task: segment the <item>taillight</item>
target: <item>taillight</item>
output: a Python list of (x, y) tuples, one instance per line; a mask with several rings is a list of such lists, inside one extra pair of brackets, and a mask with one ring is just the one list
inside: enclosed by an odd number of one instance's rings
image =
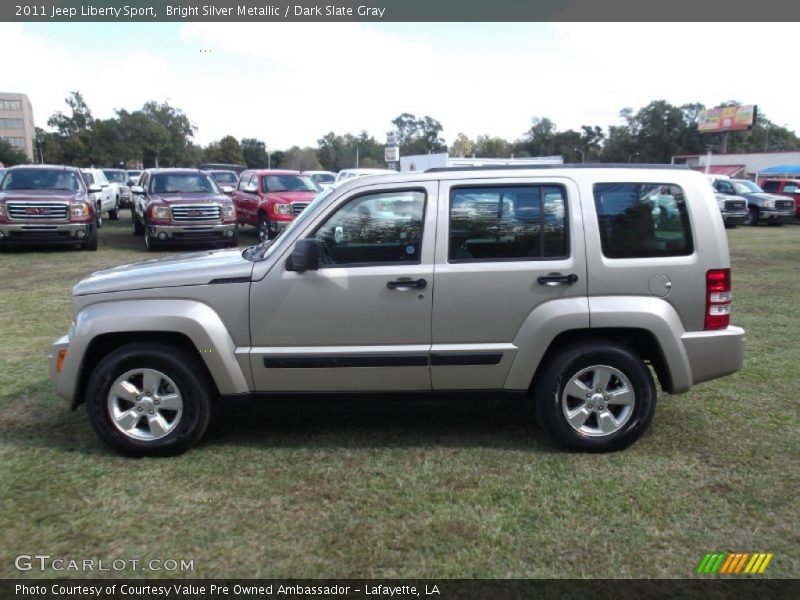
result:
[(706, 277), (706, 302), (705, 325), (706, 330), (724, 329), (728, 327), (730, 318), (731, 304), (731, 282), (730, 269), (714, 269), (708, 271)]

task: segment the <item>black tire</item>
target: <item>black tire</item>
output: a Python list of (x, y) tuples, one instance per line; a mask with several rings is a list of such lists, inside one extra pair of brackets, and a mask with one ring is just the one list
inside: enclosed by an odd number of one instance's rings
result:
[[(609, 340), (591, 340), (567, 345), (548, 358), (537, 377), (532, 390), (536, 421), (558, 445), (567, 449), (594, 452), (603, 452), (619, 450), (629, 446), (643, 435), (649, 426), (655, 410), (656, 388), (650, 371), (638, 355), (627, 347)], [(608, 367), (622, 374), (627, 383), (612, 375), (608, 388), (585, 390), (592, 394), (587, 398), (564, 394), (564, 387), (582, 372), (590, 382), (595, 372), (594, 367), (608, 372)], [(565, 413), (569, 410), (583, 411), (589, 415), (580, 427), (595, 432), (585, 432), (570, 424)], [(623, 406), (607, 400), (625, 389), (629, 389), (633, 395), (631, 404)], [(619, 422), (619, 428), (609, 433), (598, 431), (610, 417), (615, 424)]]
[(226, 247), (232, 248), (236, 248), (239, 242), (239, 238), (238, 229), (234, 234), (230, 241), (225, 244)]
[(120, 216), (120, 200), (117, 196), (115, 204), (115, 208), (109, 211), (109, 219), (113, 221), (119, 220)]
[[(204, 367), (196, 357), (180, 347), (168, 344), (133, 343), (117, 349), (104, 358), (91, 373), (86, 390), (86, 404), (92, 426), (103, 441), (117, 451), (127, 456), (166, 456), (181, 453), (197, 442), (203, 435), (208, 427), (211, 416), (212, 385), (205, 373)], [(122, 375), (138, 369), (146, 369), (158, 371), (170, 379), (181, 398), (182, 408), (172, 429), (164, 437), (148, 440), (136, 439), (116, 426), (112, 417), (109, 398), (112, 384)], [(138, 421), (147, 420), (143, 428), (149, 427), (149, 422), (144, 411)]]
[(758, 224), (759, 217), (758, 208), (750, 206), (748, 210), (749, 217), (746, 220), (744, 224), (746, 225), (755, 226)]
[(145, 245), (148, 251), (155, 251), (161, 248), (159, 242), (150, 235), (150, 228), (146, 224), (144, 227), (144, 237)]
[(139, 221), (137, 216), (133, 208), (131, 210), (132, 226), (132, 230), (134, 235), (138, 236), (142, 236), (144, 233), (144, 228), (143, 224)]
[(86, 242), (81, 245), (82, 249), (90, 251), (97, 251), (99, 246), (99, 235), (97, 231), (90, 235), (90, 236)]
[(258, 228), (259, 239), (263, 242), (269, 240), (274, 239), (275, 235), (271, 228), (269, 219), (265, 213), (259, 213)]
[(101, 228), (103, 224), (103, 218), (102, 203), (98, 202), (96, 206), (96, 225), (97, 229)]

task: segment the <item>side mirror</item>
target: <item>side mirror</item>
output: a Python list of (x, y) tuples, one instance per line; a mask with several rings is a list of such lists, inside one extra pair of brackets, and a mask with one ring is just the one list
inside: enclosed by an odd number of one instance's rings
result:
[(131, 192), (134, 194), (144, 194), (144, 188), (141, 186), (135, 185), (131, 187)]
[(102, 187), (98, 184), (93, 184), (88, 185), (88, 189), (89, 193), (97, 193), (102, 191)]
[(108, 187), (109, 184), (105, 183), (107, 184), (100, 184), (100, 187), (104, 189), (104, 188)]
[(319, 269), (319, 261), (317, 239), (309, 238), (311, 239), (301, 239), (296, 242), (294, 248), (287, 265), (287, 270), (302, 272), (311, 270), (315, 271)]
[(233, 187), (229, 186), (221, 186), (221, 191), (225, 194), (232, 194), (234, 190), (233, 191)]

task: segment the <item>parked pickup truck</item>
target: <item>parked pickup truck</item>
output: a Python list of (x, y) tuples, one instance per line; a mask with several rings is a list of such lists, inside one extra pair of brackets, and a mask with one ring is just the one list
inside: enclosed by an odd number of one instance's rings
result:
[(78, 168), (44, 165), (25, 165), (8, 168), (0, 181), (0, 248), (12, 244), (76, 244), (86, 250), (98, 250), (98, 236), (94, 202), (90, 194), (100, 192), (99, 184), (87, 186)]
[(714, 180), (713, 185), (717, 192), (730, 195), (738, 195), (744, 197), (748, 204), (749, 216), (744, 224), (755, 225), (762, 221), (766, 222), (771, 225), (781, 225), (789, 222), (794, 218), (795, 212), (794, 200), (788, 197), (764, 192), (758, 185), (751, 181), (743, 179), (720, 179)]
[(800, 219), (800, 179), (769, 179), (761, 181), (761, 186), (764, 191), (770, 193), (788, 197), (793, 199), (795, 203), (795, 218)]
[[(658, 398), (653, 373), (665, 393), (675, 394), (743, 367), (745, 332), (731, 324), (731, 277), (727, 238), (713, 192), (703, 175), (679, 166), (555, 166), (544, 167), (435, 169), (428, 172), (357, 178), (321, 193), (278, 237), (243, 250), (198, 253), (100, 271), (79, 282), (73, 289), (74, 323), (52, 347), (49, 370), (57, 392), (75, 406), (85, 403), (96, 433), (115, 449), (128, 454), (170, 454), (185, 450), (204, 435), (215, 399), (315, 392), (376, 395), (382, 392), (511, 394), (521, 398), (547, 434), (561, 446), (588, 451), (620, 450), (646, 433)], [(669, 212), (653, 210), (654, 199)]]
[(257, 226), (260, 239), (264, 241), (277, 237), (305, 208), (321, 190), (309, 177), (301, 175), (298, 171), (282, 170), (255, 170), (242, 172), (233, 197), (241, 225), (247, 224)]
[(238, 244), (238, 232), (236, 210), (231, 200), (221, 191), (210, 174), (196, 169), (148, 169), (143, 172), (137, 186), (133, 186), (132, 228), (135, 235), (144, 235), (147, 250), (155, 250), (169, 244), (213, 244), (234, 247)]
[(715, 195), (725, 227), (734, 227), (739, 224), (747, 224), (750, 220), (750, 214), (748, 210), (748, 202), (743, 196), (724, 194), (715, 191)]

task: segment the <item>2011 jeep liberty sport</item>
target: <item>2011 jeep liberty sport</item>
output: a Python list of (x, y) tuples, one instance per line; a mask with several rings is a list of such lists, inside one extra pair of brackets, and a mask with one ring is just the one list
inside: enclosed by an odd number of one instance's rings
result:
[(731, 286), (727, 237), (714, 195), (704, 175), (679, 167), (586, 165), (542, 168), (470, 168), (358, 178), (319, 195), (278, 239), (240, 250), (190, 254), (97, 272), (74, 286), (74, 323), (51, 350), (50, 369), (57, 392), (76, 406), (85, 401), (93, 427), (104, 441), (127, 455), (177, 454), (200, 439), (209, 423), (211, 402), (219, 397), (292, 392), (343, 392), (350, 393), (472, 391), (524, 393), (538, 423), (562, 447), (592, 451), (616, 450), (631, 444), (647, 430), (657, 401), (653, 372), (665, 393), (681, 393), (695, 384), (738, 371), (744, 362), (744, 330), (729, 325)]

